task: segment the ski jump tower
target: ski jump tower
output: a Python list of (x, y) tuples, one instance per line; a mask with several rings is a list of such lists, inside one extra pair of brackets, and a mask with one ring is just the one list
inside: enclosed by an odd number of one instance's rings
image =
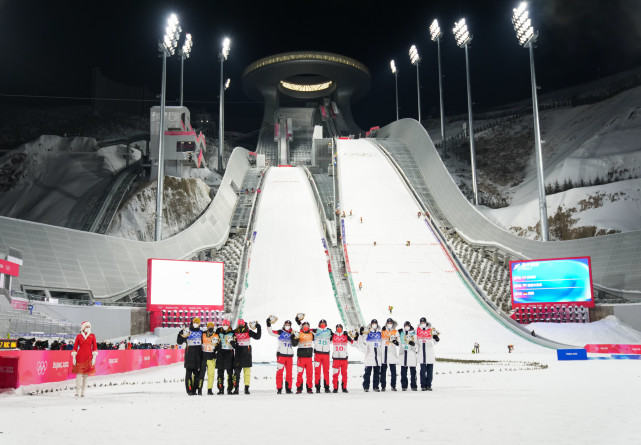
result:
[[(358, 61), (345, 56), (331, 53), (306, 51), (277, 54), (261, 59), (246, 67), (242, 76), (243, 91), (253, 100), (264, 100), (264, 113), (257, 151), (265, 153), (271, 163), (290, 164), (296, 151), (311, 150), (311, 140), (315, 125), (324, 124), (331, 136), (357, 134), (360, 130), (353, 120), (351, 109), (351, 104), (365, 96), (369, 91), (371, 84), (371, 76), (367, 67)], [(289, 143), (293, 140), (298, 141), (293, 145)]]

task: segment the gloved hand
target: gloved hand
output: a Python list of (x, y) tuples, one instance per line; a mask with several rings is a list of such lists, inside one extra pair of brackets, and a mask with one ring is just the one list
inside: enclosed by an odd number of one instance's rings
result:
[(397, 346), (399, 346), (399, 344), (398, 340), (392, 340), (392, 343)]
[(305, 317), (305, 314), (303, 313), (298, 313), (295, 318), (295, 319), (300, 325), (300, 321), (301, 323)]
[(271, 323), (270, 318), (267, 318), (266, 321), (266, 325), (268, 328), (271, 327)]
[(407, 343), (411, 346), (415, 346), (415, 342), (414, 341), (410, 341)]
[(439, 336), (436, 333), (434, 336), (433, 334), (433, 339), (437, 342), (441, 341), (440, 340)]

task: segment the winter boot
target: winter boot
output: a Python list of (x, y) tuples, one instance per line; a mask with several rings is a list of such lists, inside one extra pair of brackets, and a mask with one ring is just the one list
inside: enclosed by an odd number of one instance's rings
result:
[(423, 391), (427, 391), (427, 387), (421, 387), (422, 392)]
[(376, 392), (380, 392), (380, 389), (378, 388), (374, 388), (373, 391)]
[(394, 387), (392, 387), (391, 390), (395, 392), (398, 390)]
[(404, 387), (403, 386), (402, 391), (407, 391), (407, 389), (408, 388)]
[(299, 386), (298, 385), (296, 393), (299, 394), (303, 393), (302, 392), (302, 386), (303, 385)]
[(282, 388), (278, 388), (277, 390), (277, 394), (282, 394)]
[(224, 386), (220, 385), (219, 384), (218, 389), (217, 395), (224, 395)]
[(209, 390), (208, 388), (207, 395), (214, 395), (213, 391), (211, 388)]
[(381, 387), (381, 391), (384, 392), (386, 391), (386, 387)]
[(430, 385), (428, 388), (427, 386), (427, 391), (432, 391), (432, 387)]
[(316, 393), (320, 393), (321, 392), (320, 389), (320, 385), (316, 385)]
[[(311, 386), (309, 387), (307, 387), (307, 393), (309, 394), (313, 394), (313, 391)], [(318, 389), (318, 392), (320, 392), (320, 389)]]
[(348, 391), (344, 386), (342, 389), (343, 394), (344, 393), (348, 393)]
[(334, 388), (332, 392), (333, 393), (338, 393), (338, 388)]
[(239, 393), (239, 388), (237, 384), (236, 386), (235, 384), (234, 389), (232, 393), (234, 395), (238, 395)]
[(417, 391), (417, 387), (412, 387), (411, 390), (413, 391)]
[(331, 392), (330, 389), (329, 385), (325, 385), (324, 390), (325, 388), (325, 393), (329, 393)]
[(249, 390), (249, 386), (245, 386), (244, 388), (244, 392), (247, 396), (248, 395), (250, 394)]
[[(369, 392), (369, 389), (368, 388), (364, 388), (364, 392)], [(345, 389), (344, 388), (343, 392), (347, 391)]]

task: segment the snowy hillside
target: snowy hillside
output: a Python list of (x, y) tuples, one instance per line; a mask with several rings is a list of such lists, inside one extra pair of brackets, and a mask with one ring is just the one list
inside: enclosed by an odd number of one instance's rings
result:
[[(198, 218), (211, 202), (210, 189), (202, 180), (193, 178), (178, 178), (166, 175), (163, 188), (164, 194), (163, 231), (163, 238), (167, 238), (185, 229)], [(139, 184), (138, 188), (126, 201), (122, 203), (109, 228), (107, 234), (128, 239), (143, 241), (154, 241), (157, 181)]]
[[(98, 148), (96, 140), (92, 138), (44, 135), (17, 148), (0, 159), (0, 215), (77, 229), (81, 227), (97, 196), (111, 180), (115, 174), (125, 167), (126, 147), (116, 146)], [(141, 153), (134, 149), (129, 155), (131, 162), (140, 159)]]
[[(553, 239), (569, 239), (622, 231), (641, 230), (639, 180), (641, 172), (641, 87), (637, 87), (595, 104), (550, 109), (541, 111), (540, 115), (546, 186), (548, 187), (548, 217), (555, 218), (558, 225), (571, 218), (570, 224), (551, 235)], [(475, 134), (479, 184), (482, 202), (501, 209), (481, 208), (484, 214), (498, 225), (519, 235), (533, 238), (537, 236), (535, 225), (538, 220), (538, 197), (535, 164), (532, 114), (506, 119), (500, 122), (480, 121), (474, 123), (480, 130)], [(466, 194), (471, 190), (469, 159), (469, 148), (467, 140), (450, 141), (450, 153), (456, 154), (445, 160), (447, 168)], [(459, 122), (448, 126), (451, 135), (459, 130)], [(438, 129), (429, 128), (430, 135), (440, 141)]]

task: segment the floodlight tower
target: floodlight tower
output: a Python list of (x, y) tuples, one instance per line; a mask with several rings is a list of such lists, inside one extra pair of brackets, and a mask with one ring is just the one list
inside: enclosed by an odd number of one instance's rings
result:
[(474, 146), (474, 134), (472, 109), (471, 88), (469, 62), (468, 45), (472, 40), (472, 36), (469, 32), (464, 18), (455, 23), (453, 31), (457, 45), (465, 49), (466, 63), (467, 92), (468, 98), (468, 111), (470, 150), (471, 158), (472, 183), (473, 193), (473, 201), (475, 205), (478, 205), (478, 195), (476, 171), (475, 151)]
[(444, 111), (443, 92), (442, 83), (441, 58), (440, 41), (443, 35), (443, 33), (438, 23), (438, 19), (434, 19), (429, 29), (431, 40), (437, 42), (438, 64), (439, 86), (440, 107), (441, 129), (442, 157), (445, 158), (446, 148), (446, 144), (444, 120)]
[(399, 112), (398, 91), (398, 71), (396, 67), (395, 62), (394, 60), (391, 60), (390, 64), (391, 70), (395, 78), (395, 82), (396, 104), (396, 120), (399, 120)]
[(181, 65), (180, 88), (180, 106), (183, 107), (183, 88), (184, 66), (184, 60), (189, 58), (191, 49), (193, 44), (192, 38), (191, 34), (186, 34), (184, 43), (182, 47), (179, 51), (181, 58)]
[(538, 32), (535, 32), (531, 24), (527, 2), (522, 2), (517, 8), (513, 9), (513, 16), (512, 20), (520, 45), (529, 49), (530, 60), (531, 82), (533, 106), (535, 145), (535, 152), (536, 156), (539, 197), (541, 235), (542, 241), (549, 241), (549, 235), (546, 198), (545, 191), (543, 161), (538, 110), (538, 102), (533, 49), (533, 45), (536, 41), (538, 37)]
[(418, 118), (419, 124), (421, 121), (421, 110), (420, 91), (419, 68), (419, 66), (421, 59), (415, 45), (412, 45), (409, 51), (410, 60), (412, 64), (416, 66), (417, 72), (417, 86), (418, 108)]
[(154, 241), (160, 241), (162, 238), (163, 189), (164, 175), (164, 129), (165, 107), (166, 75), (166, 63), (167, 57), (175, 54), (178, 41), (182, 30), (179, 24), (179, 20), (175, 14), (171, 14), (167, 21), (166, 31), (162, 42), (158, 42), (158, 48), (161, 53), (163, 60), (162, 76), (161, 99), (159, 138), (158, 168), (155, 231)]
[(218, 163), (218, 171), (221, 175), (223, 172), (223, 164), (224, 130), (224, 92), (225, 90), (223, 72), (223, 63), (227, 60), (230, 50), (230, 38), (225, 38), (222, 43), (222, 47), (219, 54), (220, 66), (220, 88), (219, 131), (219, 140)]

